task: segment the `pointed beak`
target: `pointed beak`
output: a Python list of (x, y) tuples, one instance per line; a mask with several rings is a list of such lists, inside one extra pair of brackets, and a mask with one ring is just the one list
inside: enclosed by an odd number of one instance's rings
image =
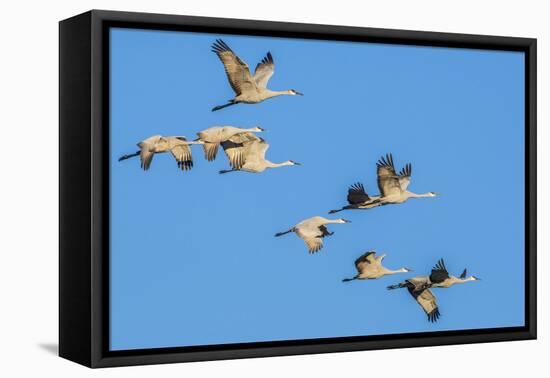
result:
[(350, 220), (342, 219), (345, 223), (352, 223)]
[(295, 166), (296, 165), (302, 165), (302, 164), (297, 162), (293, 162)]
[(296, 95), (304, 96), (304, 94), (300, 92), (295, 91)]

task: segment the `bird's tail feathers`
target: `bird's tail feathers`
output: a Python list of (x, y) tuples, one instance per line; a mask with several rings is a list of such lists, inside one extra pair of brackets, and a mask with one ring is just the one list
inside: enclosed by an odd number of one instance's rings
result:
[(354, 278), (346, 278), (342, 279), (342, 282), (349, 282), (357, 279), (357, 277), (352, 277)]

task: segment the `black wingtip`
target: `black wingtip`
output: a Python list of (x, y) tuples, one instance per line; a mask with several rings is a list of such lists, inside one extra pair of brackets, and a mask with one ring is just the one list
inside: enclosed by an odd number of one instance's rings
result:
[(322, 248), (322, 244), (320, 245), (318, 245), (308, 250), (309, 254), (313, 254), (319, 252)]
[(213, 52), (217, 54), (226, 51), (232, 52), (231, 48), (221, 39), (216, 39), (214, 43), (213, 43), (211, 47)]
[(179, 169), (180, 169), (183, 171), (191, 170), (193, 166), (193, 162), (191, 161), (178, 161), (177, 164)]
[(358, 182), (352, 184), (349, 189), (361, 191), (364, 191), (364, 185), (362, 183)]
[(438, 270), (447, 270), (445, 264), (444, 259), (442, 258), (440, 258), (437, 262), (435, 266), (435, 269)]
[(393, 161), (393, 157), (391, 153), (387, 153), (385, 156), (381, 156), (377, 162), (377, 167), (381, 167), (388, 166), (392, 167), (394, 166)]
[(436, 308), (431, 312), (428, 314), (427, 314), (429, 322), (433, 323), (437, 322), (440, 317), (440, 314), (439, 309)]

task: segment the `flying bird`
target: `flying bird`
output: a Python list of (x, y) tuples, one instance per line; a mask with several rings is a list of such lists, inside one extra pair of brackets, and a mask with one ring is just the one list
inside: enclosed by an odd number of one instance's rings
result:
[(432, 269), (430, 275), (414, 277), (396, 285), (389, 286), (388, 289), (393, 289), (406, 287), (411, 283), (415, 285), (417, 291), (426, 288), (448, 288), (456, 284), (480, 280), (478, 277), (472, 276), (467, 277), (467, 269), (464, 269), (460, 276), (458, 277), (450, 275), (446, 267), (443, 259), (439, 259), (435, 266)]
[(433, 322), (437, 321), (440, 316), (439, 309), (435, 297), (428, 287), (429, 278), (426, 275), (409, 279), (400, 284), (388, 286), (389, 291), (390, 290), (401, 288), (407, 288), (408, 291), (427, 314), (428, 321)]
[(264, 158), (269, 145), (263, 138), (258, 137), (252, 133), (246, 132), (235, 135), (222, 143), (221, 144), (229, 160), (232, 169), (228, 170), (222, 170), (218, 173), (222, 174), (237, 171), (243, 171), (253, 173), (260, 173), (269, 168), (276, 168), (286, 166), (301, 165), (293, 160), (289, 160), (279, 163), (274, 163)]
[(411, 179), (412, 167), (410, 163), (405, 165), (398, 174), (395, 169), (392, 154), (388, 154), (379, 159), (377, 163), (377, 181), (380, 195), (376, 196), (369, 196), (362, 183), (354, 183), (348, 190), (348, 197), (347, 195), (348, 204), (340, 209), (332, 210), (328, 213), (335, 213), (343, 210), (354, 209), (367, 209), (390, 204), (399, 204), (404, 202), (411, 198), (415, 198), (434, 197), (438, 195), (434, 192), (429, 192), (422, 194), (413, 193), (407, 190)]
[(334, 235), (334, 232), (330, 232), (326, 226), (329, 224), (333, 224), (352, 223), (349, 221), (341, 218), (332, 220), (319, 216), (314, 216), (314, 217), (306, 219), (297, 224), (287, 231), (277, 233), (275, 236), (278, 237), (293, 232), (297, 234), (305, 243), (310, 254), (317, 252), (323, 248), (323, 237)]
[(192, 154), (189, 145), (196, 144), (204, 144), (200, 141), (188, 141), (184, 136), (168, 136), (164, 137), (160, 135), (154, 135), (136, 144), (141, 149), (133, 154), (128, 154), (120, 157), (119, 162), (140, 155), (141, 166), (144, 171), (149, 169), (154, 155), (156, 154), (170, 151), (177, 162), (178, 168), (184, 171), (186, 170), (190, 170), (193, 166)]
[(426, 314), (429, 322), (435, 322), (439, 319), (440, 315), (438, 304), (437, 304), (435, 295), (428, 288), (418, 292), (408, 287), (408, 291), (422, 308)]
[(386, 275), (390, 275), (400, 273), (410, 272), (411, 270), (405, 267), (395, 270), (388, 269), (381, 264), (386, 255), (384, 254), (377, 256), (374, 251), (368, 251), (355, 260), (355, 264), (358, 274), (352, 278), (346, 278), (341, 281), (348, 282), (354, 280), (377, 279)]
[(282, 95), (304, 95), (294, 89), (279, 91), (274, 91), (266, 88), (269, 80), (274, 72), (274, 61), (270, 51), (256, 67), (254, 75), (251, 75), (249, 67), (243, 60), (239, 58), (223, 40), (219, 39), (212, 45), (212, 50), (219, 58), (224, 66), (229, 82), (236, 96), (226, 104), (214, 107), (211, 111), (216, 111), (235, 104), (242, 103), (252, 104), (259, 103), (270, 98)]
[(410, 278), (399, 284), (387, 286), (389, 290), (403, 288), (407, 288), (409, 292), (426, 313), (430, 322), (434, 322), (438, 320), (440, 314), (436, 299), (430, 288), (448, 288), (458, 283), (462, 283), (479, 280), (479, 278), (472, 276), (466, 277), (467, 271), (465, 268), (460, 277), (456, 277), (449, 275), (443, 259), (440, 259), (434, 267), (429, 276), (421, 276)]
[(431, 272), (429, 279), (430, 283), (430, 287), (439, 288), (447, 288), (457, 284), (481, 280), (475, 276), (471, 276), (467, 277), (467, 269), (464, 269), (462, 273), (458, 277), (450, 275), (446, 267), (443, 259), (440, 259), (434, 267)]
[(205, 154), (205, 158), (209, 161), (215, 160), (219, 145), (223, 142), (227, 141), (233, 136), (244, 133), (253, 133), (266, 131), (264, 129), (258, 126), (250, 128), (241, 128), (230, 126), (214, 126), (196, 133), (198, 137), (197, 141), (202, 141)]

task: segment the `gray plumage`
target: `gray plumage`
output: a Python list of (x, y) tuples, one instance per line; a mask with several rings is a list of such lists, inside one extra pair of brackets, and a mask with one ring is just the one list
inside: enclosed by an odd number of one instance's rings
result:
[(390, 275), (399, 273), (410, 272), (411, 270), (404, 267), (397, 270), (392, 270), (388, 269), (381, 264), (386, 255), (384, 254), (377, 256), (373, 250), (365, 253), (355, 260), (355, 266), (358, 274), (352, 278), (343, 279), (343, 282), (348, 282), (353, 280), (376, 279), (380, 278), (386, 275)]
[(425, 312), (430, 322), (434, 322), (438, 320), (440, 316), (439, 308), (438, 307), (435, 296), (429, 289), (428, 283), (430, 279), (426, 276), (421, 276), (408, 279), (401, 283), (394, 285), (388, 286), (389, 291), (390, 290), (401, 288), (406, 288), (410, 294), (422, 308)]
[(334, 234), (329, 231), (326, 225), (333, 224), (350, 223), (350, 221), (341, 218), (332, 220), (319, 216), (314, 216), (300, 222), (288, 230), (283, 232), (280, 232), (274, 235), (277, 237), (293, 232), (297, 234), (305, 243), (310, 254), (320, 251), (323, 246), (323, 238)]
[(354, 183), (348, 190), (348, 205), (338, 209), (332, 210), (328, 213), (335, 213), (343, 210), (358, 209), (367, 209), (390, 204), (399, 204), (404, 202), (411, 198), (435, 197), (437, 195), (434, 191), (421, 194), (414, 193), (407, 190), (411, 180), (412, 170), (412, 166), (410, 163), (405, 165), (398, 174), (395, 169), (392, 154), (388, 154), (379, 159), (377, 163), (377, 182), (380, 193), (378, 196), (369, 196), (362, 183)]
[(231, 170), (223, 170), (219, 173), (226, 173), (238, 171), (243, 171), (251, 173), (260, 173), (269, 168), (276, 168), (286, 166), (301, 165), (293, 160), (289, 160), (279, 163), (274, 163), (266, 159), (265, 155), (270, 145), (263, 139), (251, 133), (240, 133), (221, 143), (232, 168)]
[(141, 166), (143, 170), (149, 170), (154, 155), (160, 153), (171, 152), (177, 163), (178, 167), (183, 171), (190, 170), (193, 166), (192, 154), (189, 145), (196, 144), (204, 144), (200, 141), (188, 141), (184, 136), (168, 136), (164, 137), (160, 135), (154, 135), (142, 141), (137, 144), (140, 150), (135, 153), (126, 155), (120, 157), (118, 161), (122, 161), (140, 155)]
[(459, 277), (454, 276), (450, 275), (446, 267), (443, 259), (440, 259), (434, 267), (431, 272), (429, 279), (430, 283), (429, 286), (435, 288), (447, 288), (457, 284), (481, 280), (475, 276), (466, 277), (467, 272), (466, 268)]
[(266, 88), (269, 80), (274, 72), (274, 61), (270, 51), (256, 67), (254, 75), (251, 74), (249, 67), (243, 60), (239, 58), (223, 40), (219, 39), (212, 45), (212, 50), (219, 58), (224, 66), (225, 71), (229, 82), (232, 88), (235, 93), (235, 97), (226, 104), (214, 107), (211, 111), (216, 111), (226, 107), (240, 103), (255, 104), (263, 101), (267, 99), (282, 95), (303, 95), (294, 89), (279, 91), (273, 91)]
[(262, 132), (265, 130), (258, 126), (250, 128), (242, 128), (231, 126), (214, 126), (197, 133), (198, 138), (197, 140), (203, 142), (204, 151), (206, 160), (211, 161), (215, 160), (220, 144), (229, 140), (230, 138), (243, 133), (253, 133)]
[(447, 288), (457, 284), (481, 280), (475, 276), (466, 277), (466, 268), (459, 277), (454, 276), (449, 274), (443, 259), (439, 259), (436, 264), (432, 269), (429, 275), (416, 277), (409, 279), (402, 283), (397, 285), (393, 285), (387, 288), (392, 289), (406, 287), (408, 283), (412, 283), (416, 288), (418, 290), (425, 288)]
[(434, 322), (438, 320), (440, 316), (439, 310), (435, 296), (430, 289), (435, 288), (448, 288), (456, 284), (480, 280), (474, 276), (466, 277), (466, 268), (459, 277), (452, 276), (448, 272), (443, 259), (440, 259), (431, 271), (430, 275), (413, 277), (398, 284), (388, 286), (389, 290), (402, 288), (406, 288), (413, 297), (426, 313), (430, 322)]

